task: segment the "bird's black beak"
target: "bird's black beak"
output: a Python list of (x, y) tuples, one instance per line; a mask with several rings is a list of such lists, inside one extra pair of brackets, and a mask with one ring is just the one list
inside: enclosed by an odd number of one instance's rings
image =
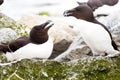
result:
[(51, 28), (54, 24), (51, 20), (49, 20), (45, 23), (49, 23), (43, 28), (47, 29)]
[(66, 17), (70, 16), (72, 14), (70, 10), (65, 10), (67, 11), (64, 11), (63, 15)]
[(35, 29), (37, 30), (49, 28), (53, 26), (53, 22), (50, 20), (49, 20), (44, 23), (43, 24), (34, 26)]

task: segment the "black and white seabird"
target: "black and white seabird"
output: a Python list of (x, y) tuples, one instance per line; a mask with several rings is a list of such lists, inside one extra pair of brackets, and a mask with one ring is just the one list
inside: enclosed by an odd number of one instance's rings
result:
[(101, 23), (96, 20), (93, 15), (93, 11), (87, 4), (83, 3), (84, 4), (80, 4), (79, 6), (74, 8), (70, 10), (68, 10), (64, 12), (64, 16), (73, 16), (75, 20), (74, 21), (76, 22), (70, 22), (72, 23), (79, 28), (80, 33), (84, 40), (91, 49), (93, 53), (93, 55), (100, 55), (104, 53), (110, 54), (119, 53), (119, 51), (117, 47), (117, 46), (112, 38), (112, 36), (108, 29)]
[(21, 37), (17, 39), (16, 40), (11, 42), (7, 45), (0, 45), (0, 49), (1, 49), (0, 51), (5, 52), (5, 56), (7, 57), (8, 61), (19, 60), (27, 58), (29, 59), (34, 58), (39, 58), (43, 59), (45, 58), (49, 58), (52, 53), (53, 47), (53, 38), (48, 35), (48, 31), (53, 25), (52, 20), (51, 22), (50, 20), (40, 25), (38, 25), (34, 26), (30, 32), (30, 33), (29, 37)]

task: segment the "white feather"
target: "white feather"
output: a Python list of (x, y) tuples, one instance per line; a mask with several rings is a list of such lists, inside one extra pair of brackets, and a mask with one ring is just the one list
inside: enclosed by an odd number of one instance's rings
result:
[(30, 43), (26, 45), (23, 47), (22, 47), (16, 51), (12, 53), (7, 52), (5, 56), (7, 57), (8, 61), (19, 60), (27, 58), (28, 59), (35, 58), (39, 58), (44, 59), (45, 58), (49, 58), (52, 53), (53, 47), (53, 38), (49, 37), (48, 41), (42, 44), (38, 44), (40, 45), (36, 44)]

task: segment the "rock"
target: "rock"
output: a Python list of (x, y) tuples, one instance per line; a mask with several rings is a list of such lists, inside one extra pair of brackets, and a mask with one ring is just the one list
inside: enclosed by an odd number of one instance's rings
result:
[(119, 13), (120, 11), (120, 10), (116, 12), (110, 14), (106, 19), (107, 19), (107, 24), (105, 25), (110, 26), (110, 30), (113, 35), (113, 36), (116, 41), (120, 41), (120, 22), (119, 24), (120, 20), (120, 16), (119, 18), (120, 14)]
[(78, 46), (72, 50), (71, 51), (69, 55), (67, 55), (63, 61), (68, 60), (73, 61), (71, 60), (81, 59), (79, 58), (89, 57), (89, 53), (91, 52), (90, 48), (86, 45), (80, 45)]
[(119, 14), (120, 10), (118, 11), (112, 12), (110, 13), (112, 14), (107, 15), (109, 16), (103, 17), (99, 20), (109, 28), (111, 28), (117, 25), (118, 24), (119, 24), (120, 19), (119, 15), (120, 16), (120, 14)]
[(56, 57), (62, 53), (67, 50), (71, 43), (71, 42), (64, 39), (62, 40), (61, 41), (54, 44), (54, 46), (52, 54), (50, 58), (51, 59), (55, 58)]
[(118, 22), (118, 24), (111, 28), (110, 30), (112, 33), (113, 35), (113, 39), (114, 37), (115, 41), (120, 42), (120, 24)]
[(37, 60), (33, 59), (31, 60), (25, 59), (17, 62), (5, 63), (0, 63), (0, 76), (1, 80), (34, 80), (56, 80), (54, 79), (61, 80), (66, 80), (64, 79), (71, 80), (99, 80), (97, 79), (104, 80), (119, 80), (120, 78), (120, 72), (119, 74), (120, 68), (119, 64), (120, 58), (120, 57), (113, 58), (109, 58), (99, 57), (100, 58), (89, 57), (91, 58), (87, 58), (76, 60), (69, 62), (59, 62), (47, 60), (48, 61)]
[(10, 28), (1, 28), (0, 31), (0, 43), (7, 43), (17, 38), (18, 36), (16, 32)]
[(16, 33), (20, 36), (24, 36), (28, 35), (27, 31), (26, 30), (26, 26), (19, 23), (8, 17), (1, 13), (0, 14), (0, 28), (10, 28), (16, 31)]

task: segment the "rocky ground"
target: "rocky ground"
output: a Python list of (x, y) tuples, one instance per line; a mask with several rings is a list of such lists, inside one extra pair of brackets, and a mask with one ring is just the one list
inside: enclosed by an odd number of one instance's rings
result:
[[(75, 29), (74, 31), (74, 27), (65, 22), (63, 21), (65, 20), (55, 18), (38, 16), (39, 15), (27, 16), (26, 16), (22, 18), (18, 21), (16, 22), (8, 17), (4, 16), (6, 15), (1, 14), (0, 17), (0, 32), (4, 32), (0, 34), (4, 35), (6, 37), (1, 36), (1, 42), (0, 43), (7, 43), (10, 41), (15, 39), (20, 36), (28, 36), (28, 34), (31, 28), (35, 25), (40, 24), (45, 21), (49, 19), (53, 19), (52, 20), (55, 24), (53, 28), (50, 29), (49, 34), (55, 39), (54, 42), (54, 49), (50, 59), (46, 60), (33, 59), (29, 60), (27, 59), (16, 62), (7, 62), (7, 60), (4, 56), (2, 52), (0, 55), (0, 79), (3, 80), (49, 80), (119, 80), (120, 76), (120, 67), (119, 65), (120, 61), (120, 57), (109, 58), (101, 57), (93, 57), (89, 54), (91, 54), (91, 50), (89, 48), (82, 40), (83, 39), (79, 40), (82, 42), (77, 42), (76, 40), (77, 44), (75, 45), (74, 45), (74, 41), (75, 41), (77, 36), (78, 36), (78, 33)], [(66, 51), (67, 49), (70, 54), (66, 56), (63, 60), (63, 62), (58, 62), (53, 60), (53, 58)], [(119, 37), (115, 37), (117, 43), (119, 43), (120, 38)], [(113, 29), (112, 33), (114, 34), (115, 31)], [(8, 35), (7, 31), (10, 32)], [(73, 45), (75, 46), (70, 47), (71, 45)], [(7, 34), (4, 33), (6, 31)], [(7, 39), (6, 41), (4, 40)]]
[(15, 63), (7, 64), (0, 64), (0, 76), (1, 80), (119, 80), (120, 76), (120, 68), (119, 64), (120, 62), (120, 58), (118, 57), (116, 58), (111, 59), (107, 58), (93, 58), (81, 59), (70, 62), (59, 62), (53, 61), (47, 60), (49, 61), (33, 60), (23, 60)]

